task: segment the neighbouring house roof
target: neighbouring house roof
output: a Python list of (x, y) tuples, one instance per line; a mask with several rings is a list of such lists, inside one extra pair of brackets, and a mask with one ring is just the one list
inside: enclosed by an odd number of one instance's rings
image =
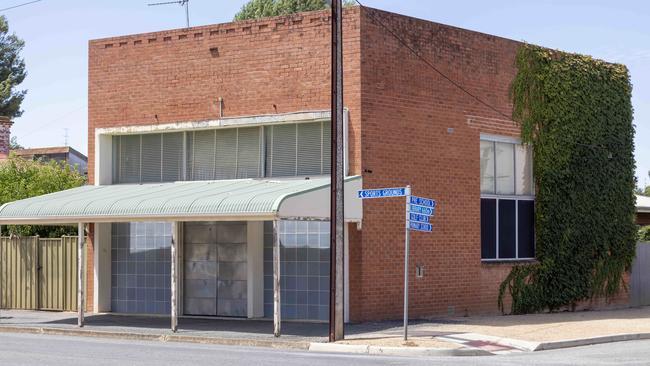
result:
[(61, 147), (50, 147), (36, 148), (20, 149), (12, 150), (16, 155), (21, 156), (49, 155), (58, 154), (74, 154), (78, 156), (87, 161), (87, 157), (73, 148), (68, 146), (63, 146)]
[(646, 196), (638, 195), (636, 195), (636, 208), (637, 212), (646, 213), (650, 213), (650, 197)]
[[(43, 224), (89, 222), (121, 222), (158, 220), (163, 221), (209, 221), (270, 220), (277, 218), (329, 218), (330, 177), (311, 179), (286, 179), (282, 180), (258, 179), (182, 182), (134, 185), (86, 186), (8, 203), (0, 207), (0, 224)], [(346, 178), (346, 220), (355, 221), (361, 220), (361, 203), (356, 197), (356, 191), (361, 188), (361, 177)]]

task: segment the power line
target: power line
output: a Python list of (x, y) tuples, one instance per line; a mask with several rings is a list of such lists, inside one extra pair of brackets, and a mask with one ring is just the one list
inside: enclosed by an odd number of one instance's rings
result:
[[(512, 117), (505, 114), (493, 106), (472, 93), (449, 77), (437, 68), (428, 60), (421, 55), (395, 32), (391, 29), (383, 22), (380, 19), (376, 18), (371, 9), (368, 13), (372, 19), (393, 36), (401, 44), (405, 47), (428, 66), (446, 80), (463, 92), (474, 99), (481, 104), (502, 116), (511, 122)], [(598, 148), (608, 152), (610, 159), (612, 156), (611, 150), (610, 152), (608, 148), (600, 145), (580, 143), (581, 142), (575, 142), (575, 144), (594, 148)], [(362, 4), (359, 0), (354, 0), (360, 7), (367, 8), (366, 6)]]
[(33, 134), (34, 133), (43, 131), (43, 127), (54, 123), (64, 119), (65, 118), (71, 115), (75, 112), (85, 107), (86, 103), (84, 102), (83, 104), (54, 119), (40, 124), (35, 127), (30, 131), (20, 136), (18, 136), (22, 139)]
[(43, 0), (36, 0), (28, 2), (13, 6), (2, 9), (0, 9), (0, 12), (13, 9), (24, 6), (28, 5), (42, 1)]
[[(388, 32), (412, 53), (438, 74), (457, 88), (483, 105), (511, 121), (512, 117), (505, 114), (499, 110), (472, 93), (461, 85), (449, 77), (437, 68), (428, 60), (424, 57), (412, 47), (394, 31), (388, 27), (385, 23), (375, 17), (371, 10), (368, 13), (372, 19)], [(355, 0), (360, 7), (367, 8), (359, 0)]]

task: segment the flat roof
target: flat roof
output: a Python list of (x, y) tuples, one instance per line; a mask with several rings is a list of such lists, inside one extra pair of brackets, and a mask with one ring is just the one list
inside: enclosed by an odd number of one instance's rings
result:
[(11, 151), (19, 156), (49, 155), (54, 154), (65, 154), (70, 153), (75, 154), (87, 160), (86, 156), (75, 149), (69, 146), (60, 146), (56, 147), (46, 147), (36, 148), (16, 149)]

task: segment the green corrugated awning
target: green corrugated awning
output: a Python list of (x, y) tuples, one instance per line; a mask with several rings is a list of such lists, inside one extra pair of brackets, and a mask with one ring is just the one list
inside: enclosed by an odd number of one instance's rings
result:
[[(322, 217), (322, 199), (315, 199), (314, 193), (321, 195), (328, 190), (331, 179), (327, 178), (274, 180), (268, 179), (255, 179), (162, 183), (158, 184), (86, 186), (8, 203), (0, 207), (0, 224), (45, 224), (87, 222), (115, 222), (157, 220), (176, 220), (181, 221), (204, 220), (266, 220), (278, 217), (284, 201), (291, 200), (291, 211), (300, 213), (310, 217), (312, 211), (314, 217)], [(302, 194), (309, 198), (303, 202), (294, 200)], [(351, 177), (346, 182), (360, 180), (359, 177)], [(296, 211), (295, 206), (301, 209)]]

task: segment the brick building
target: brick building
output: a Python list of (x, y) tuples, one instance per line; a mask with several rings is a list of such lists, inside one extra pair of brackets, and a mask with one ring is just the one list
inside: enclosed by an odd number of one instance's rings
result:
[[(274, 235), (279, 236), (282, 319), (327, 320), (328, 247), (327, 189), (330, 89), (330, 13), (325, 11), (103, 39), (89, 41), (89, 181), (96, 186), (66, 193), (69, 200), (101, 196), (94, 210), (75, 213), (51, 206), (38, 222), (88, 222), (92, 239), (87, 252), (87, 309), (95, 312), (169, 313), (170, 237), (178, 235), (181, 255), (178, 262), (181, 315), (273, 316)], [(360, 201), (354, 197), (355, 189), (412, 185), (413, 193), (439, 201), (432, 233), (411, 233), (410, 313), (412, 317), (496, 313), (498, 286), (514, 264), (534, 259), (532, 164), (530, 150), (520, 144), (518, 127), (511, 119), (510, 85), (516, 73), (515, 56), (520, 42), (368, 8), (352, 7), (344, 11), (344, 102), (346, 110), (346, 252), (346, 313), (351, 321), (394, 319), (402, 315), (404, 236), (403, 199)], [(209, 201), (218, 195), (237, 194), (245, 182), (260, 184), (258, 193), (239, 198), (252, 201), (263, 195), (274, 197), (265, 185), (282, 183), (293, 201), (278, 198), (280, 207), (255, 217), (239, 208), (227, 215), (219, 204)], [(193, 198), (192, 210), (204, 200), (212, 205), (197, 213), (177, 202), (172, 205), (163, 197), (146, 195), (159, 189), (168, 196)], [(31, 222), (23, 217), (20, 202), (0, 210), (1, 223)], [(387, 26), (442, 73), (436, 72), (386, 30)], [(141, 246), (158, 254), (130, 257)], [(463, 86), (466, 92), (451, 83), (442, 74)], [(120, 195), (129, 197), (129, 202), (117, 202)], [(44, 200), (28, 203), (46, 205)], [(415, 277), (417, 266), (423, 275)]]
[(4, 159), (8, 156), (10, 149), (11, 141), (11, 131), (12, 121), (7, 117), (0, 117), (0, 160)]

